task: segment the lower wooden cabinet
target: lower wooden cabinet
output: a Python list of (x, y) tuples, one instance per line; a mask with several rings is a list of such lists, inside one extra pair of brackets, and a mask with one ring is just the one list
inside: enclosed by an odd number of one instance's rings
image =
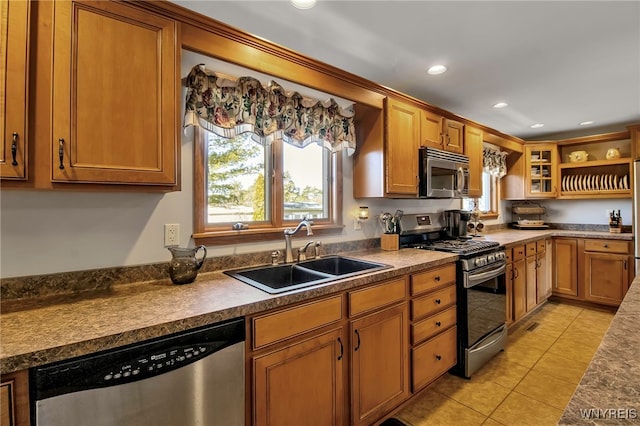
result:
[(352, 425), (371, 424), (409, 397), (408, 310), (406, 303), (401, 304), (350, 322), (351, 338), (352, 382), (351, 395)]
[(553, 264), (553, 286), (552, 290), (554, 295), (562, 296), (566, 295), (576, 297), (578, 296), (578, 238), (553, 238), (554, 261)]
[(629, 270), (631, 262), (628, 255), (604, 253), (585, 252), (584, 256), (585, 266), (585, 282), (584, 284), (585, 292), (584, 296), (585, 300), (608, 305), (619, 306), (627, 291), (629, 286)]
[(2, 375), (0, 382), (0, 426), (26, 426), (30, 425), (29, 401), (28, 382), (28, 371), (23, 370), (18, 372)]
[(526, 273), (526, 262), (524, 258), (513, 262), (513, 277), (512, 281), (513, 295), (513, 321), (517, 321), (525, 315), (527, 311), (527, 300)]
[(344, 405), (345, 390), (344, 374), (346, 370), (345, 359), (345, 339), (342, 327), (309, 339), (295, 343), (273, 352), (253, 358), (254, 396), (254, 425), (343, 425), (345, 420)]

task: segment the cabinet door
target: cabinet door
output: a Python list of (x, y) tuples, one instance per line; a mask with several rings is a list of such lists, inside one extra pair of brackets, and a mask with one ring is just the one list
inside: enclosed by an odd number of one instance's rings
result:
[(53, 89), (52, 180), (58, 182), (82, 182), (171, 185), (176, 183), (177, 90), (177, 22), (120, 3), (87, 1), (89, 2), (56, 2), (54, 14)]
[(526, 263), (525, 259), (521, 259), (513, 262), (513, 269), (514, 267), (513, 276), (513, 315), (514, 321), (516, 321), (523, 317), (527, 310), (526, 267)]
[(351, 396), (352, 424), (370, 424), (378, 419), (389, 410), (409, 397), (409, 373), (408, 354), (409, 346), (408, 309), (405, 303), (351, 322), (352, 387)]
[(526, 257), (526, 311), (528, 312), (532, 310), (537, 304), (537, 272), (538, 268), (537, 257), (538, 256), (535, 255)]
[(0, 426), (26, 426), (30, 425), (29, 401), (28, 380), (28, 370), (23, 370), (13, 373), (2, 375), (0, 382)]
[(462, 154), (464, 151), (464, 124), (453, 120), (446, 119), (444, 123), (444, 150)]
[(27, 117), (28, 59), (29, 55), (28, 42), (30, 6), (31, 1), (14, 0), (4, 1), (0, 2), (0, 134), (3, 138), (0, 153), (0, 178), (23, 180), (27, 178)]
[(483, 153), (482, 130), (466, 125), (464, 132), (464, 146), (466, 155), (469, 157), (469, 197), (482, 197), (482, 181), (483, 159)]
[(618, 306), (624, 297), (628, 289), (629, 279), (630, 258), (628, 255), (585, 252), (584, 256), (585, 262), (585, 299), (591, 301), (604, 304)]
[(319, 426), (344, 424), (345, 391), (344, 380), (346, 348), (342, 328), (340, 328), (311, 339), (296, 343), (277, 351), (253, 358), (254, 389), (254, 425), (315, 425)]
[(578, 243), (577, 239), (562, 239), (553, 239), (553, 251), (554, 255), (553, 272), (553, 294), (562, 295), (578, 296)]
[(546, 253), (547, 252), (542, 252), (536, 256), (537, 258), (536, 281), (536, 300), (538, 305), (543, 302), (550, 296), (551, 290), (550, 284), (548, 283), (547, 276), (547, 256), (551, 256)]
[(554, 198), (557, 194), (557, 178), (556, 174), (557, 162), (557, 147), (554, 145), (543, 144), (539, 145), (525, 146), (525, 168), (524, 172), (525, 186), (525, 194), (527, 198)]
[(443, 117), (437, 114), (425, 110), (421, 110), (420, 132), (421, 136), (420, 146), (427, 147), (432, 147), (440, 149), (443, 149), (442, 138), (443, 140), (442, 129), (442, 123)]
[(387, 161), (387, 171), (386, 192), (392, 194), (417, 195), (418, 185), (418, 154), (420, 131), (420, 109), (391, 99), (387, 99), (387, 127), (386, 143)]

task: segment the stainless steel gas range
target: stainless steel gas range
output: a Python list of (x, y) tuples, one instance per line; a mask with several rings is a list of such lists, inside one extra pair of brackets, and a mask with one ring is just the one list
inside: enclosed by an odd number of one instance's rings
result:
[(450, 372), (468, 378), (496, 354), (504, 349), (507, 337), (506, 316), (506, 256), (499, 243), (475, 238), (447, 239), (438, 213), (431, 214), (405, 215), (401, 221), (400, 243), (402, 247), (450, 252), (458, 255), (457, 268), (457, 323), (458, 331), (457, 364)]

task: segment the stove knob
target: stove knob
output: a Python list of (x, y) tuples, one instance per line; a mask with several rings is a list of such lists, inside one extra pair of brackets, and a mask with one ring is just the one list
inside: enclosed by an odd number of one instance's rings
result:
[(491, 254), (487, 256), (487, 262), (492, 263), (490, 262), (495, 262), (496, 258), (495, 255)]

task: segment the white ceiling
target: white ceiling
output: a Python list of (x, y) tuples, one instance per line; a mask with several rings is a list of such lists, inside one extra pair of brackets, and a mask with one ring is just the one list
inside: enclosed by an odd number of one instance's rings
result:
[[(297, 10), (287, 1), (218, 1), (192, 0), (174, 2), (254, 35), (427, 102), (500, 131), (527, 139), (538, 139), (553, 134), (590, 134), (599, 129), (624, 129), (623, 124), (640, 123), (640, 1), (359, 1), (319, 0), (313, 9)], [(445, 64), (450, 70), (439, 76), (428, 76), (425, 69), (436, 63)], [(499, 110), (491, 107), (498, 101), (508, 102), (509, 106)], [(529, 128), (533, 123), (544, 123), (544, 127), (536, 129)], [(587, 119), (595, 122), (590, 126), (577, 125)]]

